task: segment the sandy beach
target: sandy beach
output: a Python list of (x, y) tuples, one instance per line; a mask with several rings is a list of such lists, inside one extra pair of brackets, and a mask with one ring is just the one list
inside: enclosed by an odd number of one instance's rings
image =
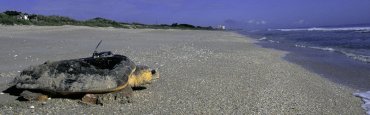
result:
[(119, 104), (114, 103), (102, 106), (98, 105), (87, 105), (79, 103), (79, 100), (53, 98), (46, 103), (32, 102), (18, 102), (14, 96), (6, 94), (0, 94), (0, 114), (96, 114), (220, 114), (353, 114), (365, 114), (361, 107), (361, 99), (352, 95), (354, 90), (332, 82), (295, 64), (281, 59), (287, 52), (263, 48), (254, 44), (257, 41), (233, 32), (221, 31), (177, 30), (131, 29), (97, 28), (73, 26), (50, 27), (46, 26), (0, 26), (0, 90), (6, 89), (9, 82), (25, 68), (31, 65), (37, 65), (49, 60), (52, 61), (85, 57), (90, 57), (98, 41), (103, 40), (99, 50), (110, 51), (128, 56), (137, 64), (144, 64), (156, 69), (160, 72), (160, 79), (156, 80), (145, 89), (135, 91), (131, 103)]

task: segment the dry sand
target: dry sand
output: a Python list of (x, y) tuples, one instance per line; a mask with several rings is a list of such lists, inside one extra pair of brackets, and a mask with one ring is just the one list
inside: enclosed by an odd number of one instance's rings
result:
[(262, 48), (254, 44), (254, 40), (232, 32), (184, 30), (121, 29), (80, 27), (72, 26), (50, 27), (24, 26), (0, 26), (0, 90), (7, 88), (7, 84), (23, 69), (31, 65), (40, 64), (48, 60), (52, 61), (90, 56), (99, 40), (104, 40), (99, 50), (109, 50), (129, 57), (138, 64), (148, 65), (159, 70), (161, 77), (145, 89), (134, 92), (132, 103), (122, 104), (110, 104), (102, 106), (80, 104), (78, 100), (64, 99), (51, 99), (47, 103), (31, 102), (20, 102), (15, 100), (16, 97), (5, 94), (0, 94), (0, 114), (44, 114), (48, 113), (57, 114), (188, 114), (365, 114), (361, 107), (362, 101), (352, 95), (353, 90), (329, 81), (296, 65), (282, 59), (286, 52)]

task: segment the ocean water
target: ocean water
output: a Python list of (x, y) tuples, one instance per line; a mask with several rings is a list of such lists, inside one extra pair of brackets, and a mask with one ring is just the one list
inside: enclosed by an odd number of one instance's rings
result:
[(241, 33), (256, 39), (259, 41), (259, 45), (269, 48), (273, 48), (290, 52), (285, 58), (287, 60), (300, 65), (305, 68), (318, 74), (334, 82), (348, 86), (356, 90), (354, 95), (362, 98), (365, 104), (362, 106), (367, 112), (370, 115), (370, 27), (344, 27), (340, 28), (311, 28), (289, 29), (272, 29), (260, 31), (239, 31)]
[(258, 34), (264, 36), (258, 40), (266, 40), (273, 43), (282, 43), (288, 45), (293, 45), (297, 47), (308, 48), (327, 51), (332, 52), (336, 52), (342, 54), (355, 60), (361, 61), (366, 63), (370, 63), (370, 27), (352, 27), (348, 28), (319, 28), (297, 29), (283, 29), (269, 30), (261, 32), (255, 32)]

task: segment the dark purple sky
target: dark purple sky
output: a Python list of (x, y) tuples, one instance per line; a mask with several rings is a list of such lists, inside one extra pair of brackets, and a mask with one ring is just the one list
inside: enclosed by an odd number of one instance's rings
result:
[(197, 25), (212, 26), (220, 24), (225, 24), (242, 25), (242, 27), (289, 27), (310, 26), (335, 25), (365, 23), (370, 23), (370, 0), (0, 0), (0, 11), (11, 10), (16, 10), (29, 13), (34, 13), (48, 15), (61, 15), (83, 20), (96, 17), (102, 17), (125, 22), (136, 22), (153, 24), (157, 22), (162, 23), (170, 24), (174, 22), (183, 23), (188, 23)]

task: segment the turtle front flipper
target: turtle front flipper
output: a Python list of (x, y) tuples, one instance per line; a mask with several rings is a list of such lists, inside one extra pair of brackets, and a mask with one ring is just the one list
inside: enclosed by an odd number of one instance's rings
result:
[(115, 92), (102, 94), (87, 94), (83, 97), (82, 97), (81, 101), (84, 103), (89, 104), (94, 104), (103, 105), (111, 103), (117, 103), (121, 104), (128, 103), (132, 102), (131, 98), (132, 94), (133, 91), (131, 87), (126, 87), (121, 90)]

